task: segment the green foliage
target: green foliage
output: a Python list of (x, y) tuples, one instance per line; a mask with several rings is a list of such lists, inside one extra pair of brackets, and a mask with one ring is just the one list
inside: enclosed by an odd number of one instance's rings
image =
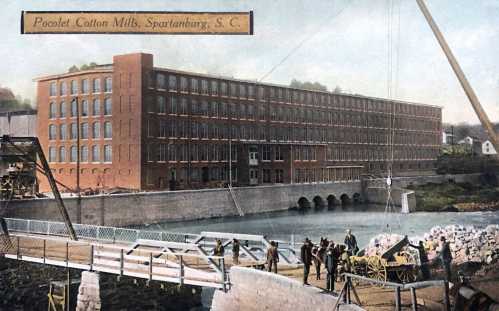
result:
[(90, 62), (89, 64), (84, 64), (79, 67), (75, 65), (71, 66), (68, 70), (69, 73), (75, 72), (92, 69), (98, 66), (98, 64), (94, 62)]
[(6, 112), (24, 110), (28, 110), (33, 109), (32, 105), (30, 100), (26, 98), (24, 100), (21, 96), (17, 95), (15, 99), (4, 100), (0, 100), (0, 112)]
[(327, 86), (323, 85), (318, 82), (303, 81), (303, 82), (293, 78), (290, 84), (290, 87), (300, 89), (311, 90), (324, 91), (328, 91)]

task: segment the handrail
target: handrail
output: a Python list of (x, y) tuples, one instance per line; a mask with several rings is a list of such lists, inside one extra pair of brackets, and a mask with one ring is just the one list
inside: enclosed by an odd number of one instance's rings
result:
[(418, 282), (406, 283), (399, 283), (386, 281), (382, 281), (350, 273), (342, 273), (343, 276), (361, 280), (369, 283), (386, 286), (391, 287), (397, 287), (403, 290), (414, 288), (416, 289), (436, 286), (440, 286), (444, 285), (446, 281), (442, 280), (422, 281)]

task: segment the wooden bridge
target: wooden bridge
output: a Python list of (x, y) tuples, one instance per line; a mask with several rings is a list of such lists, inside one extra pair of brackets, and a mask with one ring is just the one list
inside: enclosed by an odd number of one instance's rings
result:
[[(270, 243), (265, 237), (258, 235), (212, 232), (203, 232), (197, 235), (193, 234), (175, 233), (75, 224), (74, 228), (79, 240), (73, 241), (68, 238), (64, 223), (21, 219), (6, 219), (10, 235), (0, 240), (0, 251), (8, 258), (18, 260), (83, 270), (103, 272), (123, 276), (129, 276), (149, 280), (209, 287), (225, 290), (230, 288), (229, 272), (232, 261), (231, 251), (227, 250), (224, 256), (211, 256), (217, 240), (221, 240), (223, 247), (228, 248), (234, 239), (240, 240), (240, 249), (239, 266), (256, 266), (265, 263), (266, 249)], [(299, 261), (292, 248), (288, 243), (280, 241), (279, 255), (282, 264), (298, 264)]]

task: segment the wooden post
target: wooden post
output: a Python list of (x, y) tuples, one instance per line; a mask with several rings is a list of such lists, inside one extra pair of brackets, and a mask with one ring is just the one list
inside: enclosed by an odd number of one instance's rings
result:
[(46, 259), (46, 241), (44, 238), (43, 243), (43, 262), (45, 265)]
[(350, 292), (351, 282), (351, 278), (348, 276), (347, 275), (346, 282), (346, 300), (347, 304), (351, 304), (351, 297)]
[(344, 298), (345, 287), (346, 289), (346, 283), (345, 283), (341, 290), (336, 302), (333, 308), (333, 311), (338, 310), (339, 304), (342, 299), (342, 295)]
[(21, 237), (17, 236), (17, 250), (16, 252), (18, 261), (20, 258), (20, 238)]
[(90, 267), (90, 271), (94, 270), (93, 269), (94, 257), (93, 259), (94, 250), (94, 246), (92, 243), (90, 246), (90, 259), (89, 257), (90, 264), (89, 262)]
[(67, 241), (66, 244), (66, 255), (65, 253), (66, 259), (65, 258), (66, 263), (66, 267), (68, 267), (69, 255), (69, 245)]
[(418, 309), (417, 303), (416, 288), (412, 287), (414, 288), (411, 288), (411, 295), (412, 305), (412, 309), (413, 311), (417, 311)]
[(223, 287), (224, 292), (227, 292), (226, 276), (225, 269), (224, 257), (222, 257), (220, 261), (220, 265), (222, 277)]
[(152, 279), (152, 275), (153, 257), (152, 252), (150, 252), (149, 255), (149, 281), (153, 280)]
[(123, 276), (124, 264), (124, 251), (122, 248), (120, 251), (120, 276)]
[(400, 287), (395, 287), (395, 310), (397, 311), (401, 311), (401, 292)]
[(184, 282), (184, 262), (183, 257), (184, 256), (180, 255), (180, 264), (179, 269), (180, 267), (179, 276), (179, 285), (182, 286), (183, 286)]
[(444, 281), (444, 310), (446, 311), (450, 311), (450, 307), (449, 292), (449, 285), (448, 281)]

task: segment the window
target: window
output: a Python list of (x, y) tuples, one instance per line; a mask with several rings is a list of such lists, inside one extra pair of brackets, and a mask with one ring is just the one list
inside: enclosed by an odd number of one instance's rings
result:
[(104, 162), (112, 162), (112, 146), (110, 145), (104, 145)]
[(173, 91), (176, 91), (177, 89), (177, 79), (175, 75), (170, 75), (169, 78), (168, 82), (169, 84), (169, 89)]
[(157, 99), (157, 112), (160, 113), (166, 113), (166, 105), (165, 98), (162, 96), (158, 96)]
[(83, 94), (88, 94), (89, 90), (89, 86), (88, 79), (83, 79), (81, 82), (81, 89)]
[(276, 146), (274, 147), (275, 153), (275, 160), (277, 161), (281, 161), (283, 160), (283, 156), (281, 150), (281, 146)]
[(98, 122), (94, 122), (92, 125), (92, 137), (95, 138), (100, 138), (100, 123)]
[(100, 162), (100, 150), (98, 145), (93, 145), (92, 148), (92, 161), (95, 162)]
[(76, 139), (77, 137), (77, 124), (75, 123), (71, 123), (70, 126), (70, 139)]
[(188, 80), (187, 78), (182, 76), (181, 78), (180, 76), (180, 87), (181, 91), (186, 92), (188, 91)]
[(170, 99), (170, 105), (168, 113), (171, 114), (177, 114), (177, 110), (178, 106), (177, 104), (178, 98), (176, 96), (172, 96)]
[(214, 80), (212, 81), (211, 82), (211, 94), (214, 95), (218, 95), (218, 82)]
[(112, 79), (111, 77), (107, 77), (106, 79), (105, 77), (105, 92), (111, 92), (112, 90)]
[(65, 162), (66, 160), (66, 151), (64, 146), (61, 146), (59, 149), (59, 162)]
[(110, 97), (106, 97), (104, 103), (104, 115), (111, 115), (112, 111), (112, 101)]
[(188, 102), (187, 98), (182, 97), (180, 101), (180, 111), (179, 111), (181, 115), (187, 115), (188, 113)]
[(58, 137), (62, 140), (68, 139), (67, 138), (67, 128), (66, 124), (61, 124), (60, 127), (60, 132), (59, 130), (60, 137)]
[(208, 81), (206, 80), (201, 80), (201, 93), (204, 94), (208, 94)]
[(221, 82), (220, 87), (220, 92), (222, 96), (226, 96), (227, 94), (227, 83), (225, 82)]
[(49, 105), (49, 118), (52, 119), (56, 117), (56, 104), (52, 102)]
[(270, 161), (271, 159), (271, 147), (269, 145), (265, 145), (263, 146), (262, 157), (262, 161)]
[(62, 118), (66, 117), (66, 104), (64, 101), (60, 103), (59, 115), (61, 119)]
[(96, 116), (100, 114), (100, 101), (99, 99), (95, 99), (93, 100), (92, 111), (93, 115)]
[(49, 147), (49, 162), (55, 162), (56, 160), (56, 148), (54, 147)]
[(93, 80), (93, 93), (100, 93), (101, 89), (100, 79), (98, 78), (94, 79)]
[(246, 97), (246, 86), (243, 84), (242, 83), (239, 87), (239, 97)]
[(281, 169), (276, 169), (275, 172), (275, 183), (283, 183), (283, 170)]
[(71, 117), (76, 117), (77, 115), (77, 111), (78, 109), (76, 100), (72, 100), (74, 101), (71, 101)]
[(50, 82), (49, 89), (49, 95), (52, 96), (56, 96), (56, 90), (57, 92), (56, 86), (56, 82)]
[(194, 93), (198, 93), (199, 89), (198, 82), (198, 80), (194, 78), (192, 78), (191, 81), (191, 92)]
[(78, 90), (78, 86), (77, 81), (73, 80), (70, 82), (71, 88), (71, 95), (77, 94)]
[(77, 150), (76, 146), (71, 146), (70, 149), (70, 162), (76, 162), (77, 158)]
[(158, 89), (164, 89), (166, 88), (166, 84), (165, 75), (161, 73), (158, 73), (156, 77), (156, 85)]
[(86, 146), (82, 146), (81, 148), (80, 157), (80, 161), (83, 162), (88, 162), (88, 147)]
[(104, 122), (104, 138), (112, 138), (112, 126), (111, 122)]
[(230, 96), (235, 97), (237, 96), (237, 85), (234, 83), (230, 83)]
[(67, 86), (66, 81), (65, 83), (64, 81), (60, 83), (60, 95), (63, 96), (67, 94)]
[(49, 126), (49, 140), (55, 140), (56, 138), (56, 125), (52, 124), (50, 125)]
[(82, 123), (81, 126), (81, 133), (80, 135), (81, 139), (88, 139), (88, 123)]
[(81, 115), (84, 117), (89, 115), (89, 111), (88, 102), (87, 100), (82, 100), (82, 104)]
[(271, 181), (270, 170), (268, 169), (263, 169), (263, 183), (270, 183)]

